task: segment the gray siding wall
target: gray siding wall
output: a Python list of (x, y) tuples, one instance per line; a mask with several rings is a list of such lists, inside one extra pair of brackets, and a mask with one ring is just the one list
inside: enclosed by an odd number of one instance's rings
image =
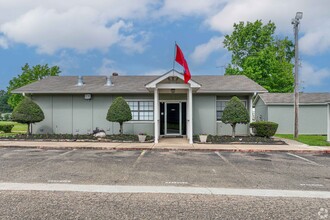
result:
[(259, 98), (256, 104), (255, 109), (255, 120), (258, 121), (268, 121), (268, 111), (267, 107), (268, 108), (263, 101)]
[[(228, 96), (206, 95), (194, 95), (193, 98), (193, 134), (199, 134), (203, 133), (215, 135), (232, 135), (232, 127), (228, 124), (216, 120), (216, 100), (230, 100), (232, 96)], [(236, 135), (249, 135), (249, 125), (239, 124), (236, 127)], [(247, 108), (249, 111), (249, 105), (248, 98), (244, 96), (245, 97), (238, 97), (242, 100), (247, 100)]]
[(214, 95), (194, 95), (193, 98), (193, 134), (199, 134), (203, 133), (208, 134), (216, 134), (216, 96)]
[[(106, 120), (106, 115), (110, 105), (115, 97), (103, 95), (93, 95), (91, 100), (85, 100), (83, 95), (52, 95), (54, 96), (46, 95), (33, 95), (32, 99), (43, 109), (45, 116), (45, 120), (39, 123), (33, 124), (33, 133), (47, 133), (70, 134), (87, 134), (92, 132), (97, 127), (105, 130), (107, 134), (115, 134), (119, 133), (119, 124), (110, 122)], [(137, 134), (141, 132), (145, 132), (153, 136), (154, 130), (153, 122), (137, 122), (131, 121), (124, 123), (124, 133)], [(127, 100), (141, 100), (153, 98), (153, 96), (122, 96)]]
[[(90, 133), (97, 127), (106, 131), (107, 134), (115, 134), (119, 133), (119, 124), (106, 121), (106, 115), (109, 107), (116, 96), (106, 95), (92, 95), (92, 100), (85, 100), (83, 95), (33, 95), (32, 98), (43, 110), (45, 114), (45, 120), (39, 123), (33, 124), (33, 133), (51, 133), (74, 134), (85, 134)], [(216, 101), (218, 96), (214, 94), (206, 95), (201, 95), (193, 94), (193, 133), (198, 134), (202, 133), (224, 135), (231, 135), (231, 126), (216, 121)], [(153, 121), (132, 121), (124, 123), (124, 133), (136, 134), (143, 132), (152, 135), (154, 134), (154, 126)], [(187, 100), (187, 94), (160, 94), (160, 100)], [(153, 94), (148, 95), (122, 95), (125, 100), (153, 100)], [(236, 131), (238, 135), (248, 135), (248, 125), (237, 125)], [(247, 97), (238, 97), (247, 101), (248, 106), (249, 104)], [(219, 98), (228, 100), (232, 97), (226, 97)]]
[[(316, 106), (308, 105), (304, 105), (299, 107), (299, 134), (326, 134), (327, 130), (327, 124), (326, 119), (327, 115), (327, 110), (325, 105), (314, 105)], [(268, 108), (268, 119), (279, 124), (278, 128), (277, 133), (282, 134), (293, 134), (294, 118), (293, 106), (274, 106), (270, 105)]]

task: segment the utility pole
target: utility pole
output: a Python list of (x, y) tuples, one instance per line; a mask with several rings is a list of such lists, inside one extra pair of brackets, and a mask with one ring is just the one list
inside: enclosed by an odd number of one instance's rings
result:
[(295, 48), (295, 66), (294, 71), (295, 69), (294, 77), (295, 81), (294, 86), (294, 138), (298, 138), (299, 132), (298, 128), (299, 124), (298, 122), (299, 114), (299, 84), (298, 77), (299, 63), (299, 59), (298, 40), (298, 36), (300, 20), (303, 16), (303, 13), (301, 12), (297, 12), (295, 18), (291, 20), (294, 27)]

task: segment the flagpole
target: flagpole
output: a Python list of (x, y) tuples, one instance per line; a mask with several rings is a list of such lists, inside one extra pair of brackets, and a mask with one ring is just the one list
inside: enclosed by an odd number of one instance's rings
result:
[(174, 75), (175, 62), (176, 54), (176, 40), (174, 46), (174, 51), (173, 64), (173, 69), (172, 67), (173, 75)]

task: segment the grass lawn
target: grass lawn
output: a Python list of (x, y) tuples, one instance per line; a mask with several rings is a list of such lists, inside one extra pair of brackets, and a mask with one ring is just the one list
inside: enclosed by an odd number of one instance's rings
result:
[(285, 138), (299, 141), (300, 142), (304, 143), (311, 146), (330, 146), (330, 143), (328, 142), (327, 141), (327, 136), (317, 135), (300, 135), (299, 134), (298, 139), (294, 139), (292, 134), (276, 134), (275, 136), (282, 138)]
[(12, 130), (12, 133), (1, 133), (1, 130), (0, 132), (0, 136), (15, 134), (22, 134), (26, 133), (27, 129), (27, 125), (25, 124), (21, 124), (16, 122), (6, 121), (0, 121), (0, 125), (5, 124), (14, 124), (14, 126)]

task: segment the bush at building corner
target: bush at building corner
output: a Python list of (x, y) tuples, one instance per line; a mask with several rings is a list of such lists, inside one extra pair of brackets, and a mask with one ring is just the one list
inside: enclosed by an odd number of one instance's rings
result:
[(110, 107), (107, 114), (106, 119), (111, 122), (118, 122), (120, 125), (120, 131), (119, 129), (120, 134), (123, 134), (123, 122), (130, 121), (132, 118), (132, 116), (130, 108), (126, 101), (121, 97), (117, 97), (113, 102)]
[(273, 122), (265, 121), (260, 121), (256, 122), (250, 123), (250, 126), (253, 130), (256, 136), (263, 137), (270, 137), (274, 136), (277, 130), (278, 126), (278, 124)]
[(13, 111), (12, 116), (12, 121), (18, 122), (19, 123), (23, 123), (28, 125), (28, 135), (30, 135), (32, 131), (31, 124), (34, 123), (44, 120), (44, 114), (41, 108), (29, 98), (25, 97), (15, 108)]
[(5, 133), (11, 133), (12, 130), (14, 126), (13, 124), (7, 124), (1, 125), (0, 123), (0, 131), (3, 131)]

